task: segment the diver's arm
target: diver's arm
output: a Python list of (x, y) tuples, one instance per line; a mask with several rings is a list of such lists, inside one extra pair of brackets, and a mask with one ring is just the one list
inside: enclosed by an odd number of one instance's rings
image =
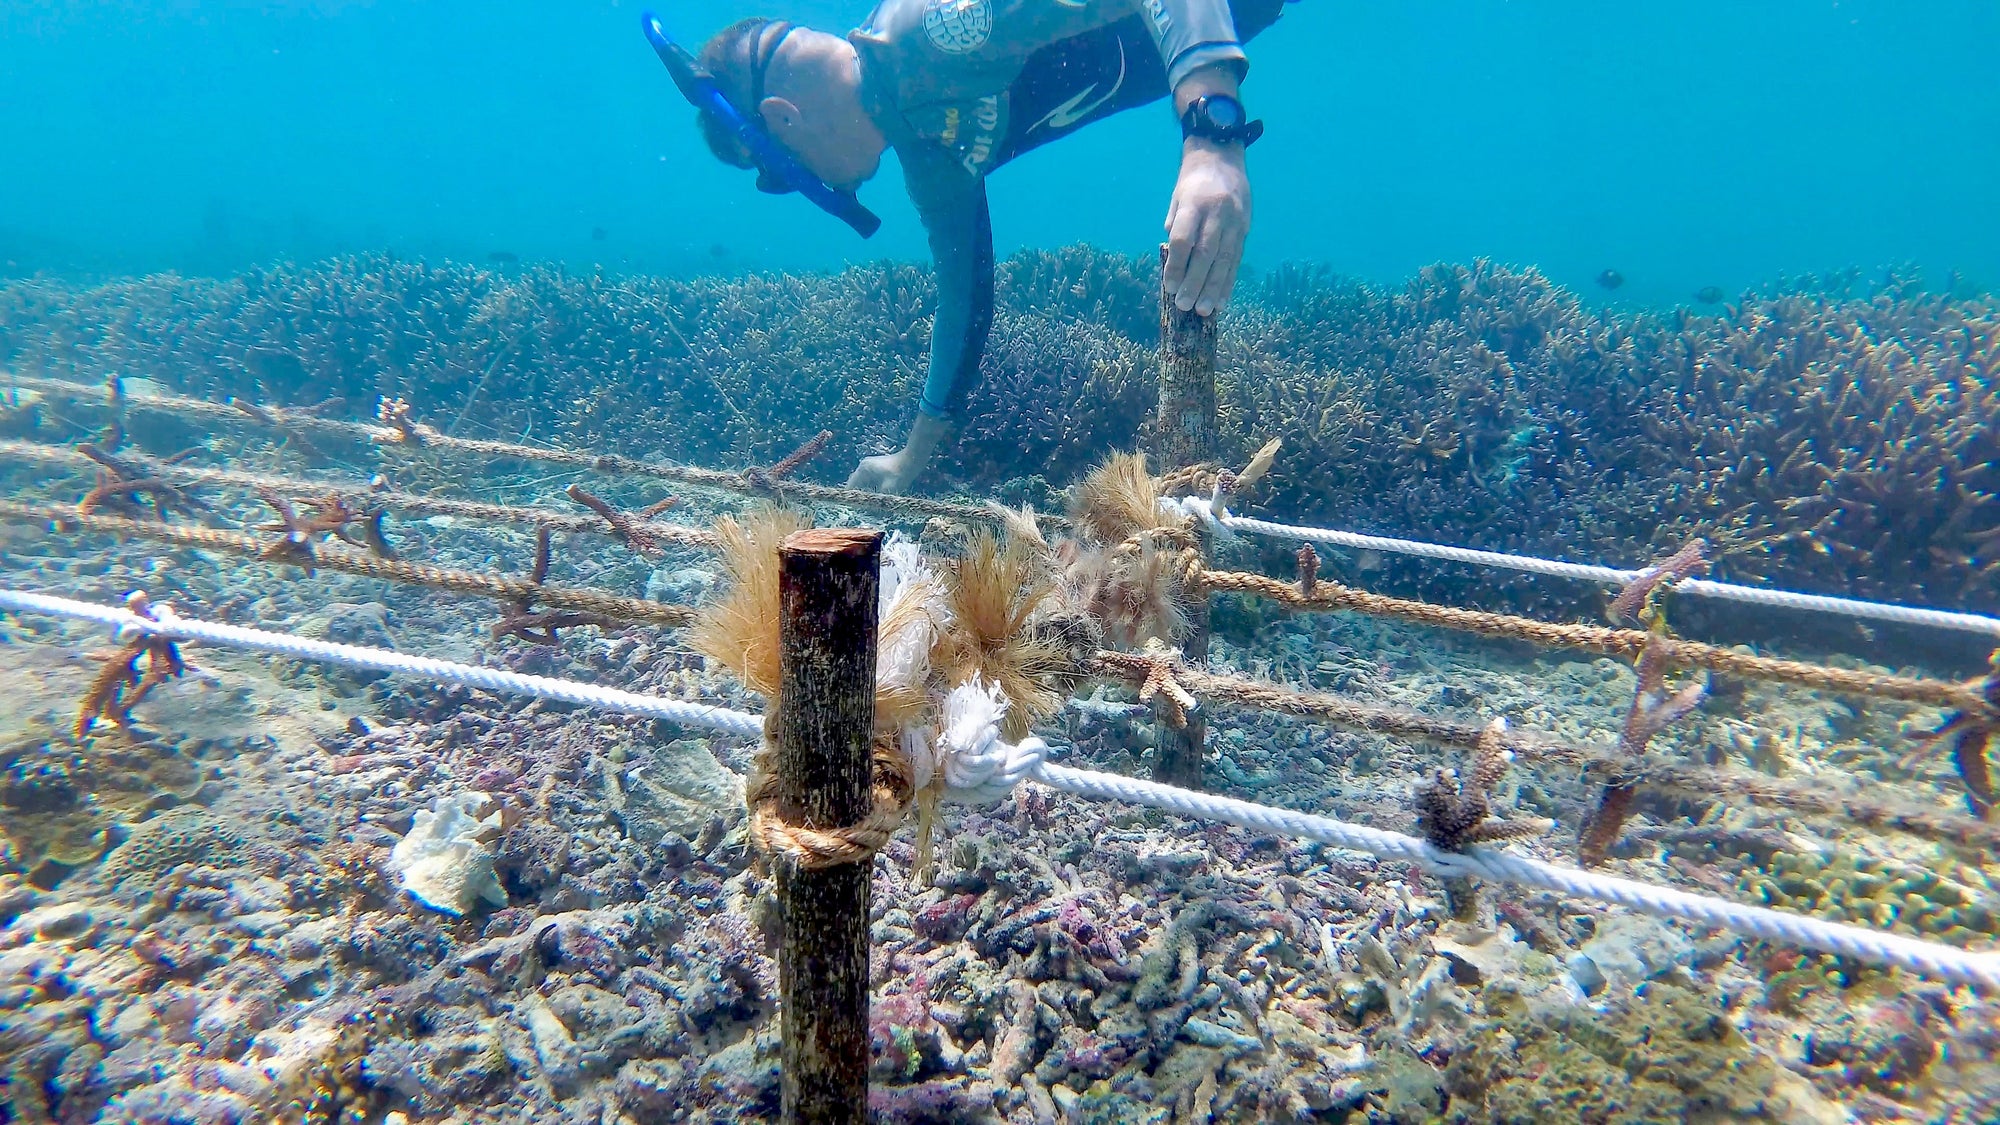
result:
[[(1191, 137), (1184, 140), (1180, 170), (1167, 215), (1168, 256), (1162, 278), (1180, 308), (1208, 315), (1224, 304), (1232, 293), (1250, 223), (1251, 196), (1243, 145)], [(1248, 67), (1227, 0), (1159, 0), (1138, 5), (1154, 37), (1167, 70), (1177, 120), (1198, 97), (1215, 95), (1239, 98), (1238, 86)]]
[(978, 381), (979, 362), (991, 327), (993, 313), (994, 267), (991, 227), (983, 178), (965, 172), (953, 162), (905, 158), (906, 181), (926, 227), (935, 262), (938, 296), (933, 321), (928, 374), (906, 444), (898, 452), (864, 459), (851, 476), (849, 486), (889, 492), (904, 492), (924, 470), (964, 409), (965, 399)]
[[(1142, 0), (1136, 5), (1151, 31), (1167, 73), (1169, 88), (1176, 93), (1176, 109), (1185, 108), (1180, 96), (1181, 87), (1196, 72), (1213, 66), (1227, 72), (1231, 82), (1240, 81), (1247, 70), (1247, 58), (1238, 40), (1234, 19), (1228, 0)], [(1234, 95), (1233, 85), (1227, 92)]]

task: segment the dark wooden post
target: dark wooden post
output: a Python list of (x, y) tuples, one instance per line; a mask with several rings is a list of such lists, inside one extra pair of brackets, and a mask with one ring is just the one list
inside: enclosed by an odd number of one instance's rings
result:
[[(1178, 309), (1163, 283), (1161, 288), (1160, 385), (1155, 455), (1158, 470), (1163, 472), (1217, 459), (1218, 412), (1215, 376), (1216, 318)], [(1175, 729), (1162, 718), (1157, 724), (1160, 734), (1155, 772), (1157, 782), (1188, 788), (1200, 789), (1206, 729), (1205, 719), (1200, 711), (1188, 714), (1185, 728)], [(1209, 640), (1209, 603), (1204, 594), (1187, 607), (1190, 629), (1181, 649), (1190, 663), (1198, 665), (1206, 662)], [(1163, 245), (1159, 253), (1163, 270), (1169, 249)]]
[[(862, 823), (872, 808), (871, 763), (881, 533), (872, 530), (816, 529), (790, 534), (780, 548), (781, 620), (781, 692), (776, 721), (776, 812), (785, 824), (830, 830)], [(864, 1125), (867, 1117), (869, 896), (873, 864), (859, 861), (809, 871), (780, 855), (774, 865), (783, 929), (779, 960), (781, 1005), (781, 1120), (789, 1125)]]

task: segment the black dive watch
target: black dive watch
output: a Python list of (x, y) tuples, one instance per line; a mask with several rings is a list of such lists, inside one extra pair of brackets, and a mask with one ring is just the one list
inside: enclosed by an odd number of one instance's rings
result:
[(1263, 135), (1265, 126), (1261, 120), (1247, 120), (1247, 113), (1239, 100), (1230, 95), (1203, 95), (1190, 103), (1180, 118), (1183, 139), (1198, 137), (1217, 143), (1239, 143), (1247, 147)]

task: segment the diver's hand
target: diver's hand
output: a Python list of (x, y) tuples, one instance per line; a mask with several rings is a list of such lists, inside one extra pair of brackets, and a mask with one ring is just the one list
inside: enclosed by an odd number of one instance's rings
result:
[(1233, 291), (1251, 218), (1251, 196), (1243, 144), (1219, 144), (1195, 136), (1184, 141), (1182, 164), (1165, 223), (1168, 239), (1168, 254), (1162, 282), (1179, 309), (1209, 315), (1224, 305)]
[(848, 478), (847, 487), (882, 493), (900, 494), (906, 491), (922, 467), (912, 468), (907, 449), (892, 453), (864, 458)]

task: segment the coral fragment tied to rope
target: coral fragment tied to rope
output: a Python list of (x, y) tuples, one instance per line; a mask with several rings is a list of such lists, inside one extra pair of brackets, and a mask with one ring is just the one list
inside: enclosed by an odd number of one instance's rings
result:
[(1137, 696), (1142, 703), (1156, 702), (1175, 729), (1185, 728), (1189, 713), (1199, 708), (1199, 700), (1183, 686), (1177, 677), (1183, 671), (1178, 654), (1155, 639), (1150, 641), (1140, 658), (1144, 663), (1145, 671)]
[[(175, 641), (159, 634), (142, 632), (130, 637), (119, 651), (106, 657), (82, 700), (73, 733), (79, 739), (88, 734), (98, 719), (108, 720), (121, 727), (132, 725), (131, 710), (156, 688), (168, 680), (184, 674), (186, 666)], [(149, 620), (155, 616), (145, 595), (135, 591), (126, 600), (129, 612)], [(148, 663), (143, 676), (137, 668), (142, 656)]]

